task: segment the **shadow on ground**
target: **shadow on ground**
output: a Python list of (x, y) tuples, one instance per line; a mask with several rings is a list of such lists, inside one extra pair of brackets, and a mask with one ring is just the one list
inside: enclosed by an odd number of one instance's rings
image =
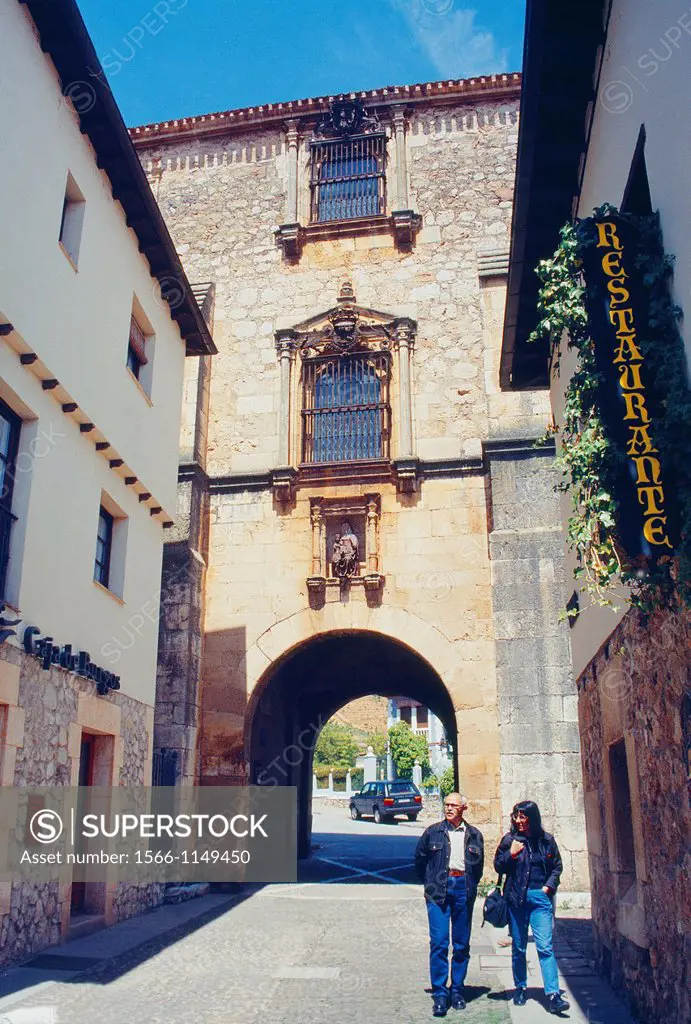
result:
[[(40, 983), (55, 982), (66, 984), (110, 984), (141, 964), (184, 939), (219, 917), (231, 912), (263, 886), (259, 885), (243, 888), (234, 884), (229, 900), (160, 935), (152, 938), (117, 956), (92, 958), (81, 956), (69, 956), (69, 945), (51, 947), (19, 966), (0, 973), (3, 998), (23, 991), (35, 985), (39, 978), (32, 978), (32, 969), (40, 972)], [(158, 908), (154, 908), (148, 913), (155, 913)]]

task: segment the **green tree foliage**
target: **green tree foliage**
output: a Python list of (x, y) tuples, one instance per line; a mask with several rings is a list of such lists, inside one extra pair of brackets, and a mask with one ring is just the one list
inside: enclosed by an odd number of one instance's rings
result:
[(354, 737), (352, 729), (347, 726), (332, 722), (328, 722), (323, 728), (319, 736), (315, 749), (314, 759), (316, 765), (326, 765), (335, 767), (350, 768), (354, 767), (356, 758), (359, 752), (359, 746)]
[(450, 766), (444, 771), (440, 777), (439, 782), (441, 793), (443, 797), (454, 791), (455, 787), (455, 779), (453, 766)]
[(424, 769), (429, 767), (429, 756), (426, 738), (421, 735), (414, 734), (408, 724), (401, 721), (390, 728), (388, 734), (391, 757), (399, 777), (411, 778), (416, 759)]
[(375, 755), (380, 756), (385, 756), (387, 752), (387, 734), (375, 732), (367, 734), (366, 742), (366, 746), (372, 746)]

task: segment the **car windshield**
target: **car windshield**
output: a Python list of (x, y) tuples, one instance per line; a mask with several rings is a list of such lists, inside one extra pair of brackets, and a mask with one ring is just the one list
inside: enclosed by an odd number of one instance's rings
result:
[(390, 785), (390, 792), (393, 794), (417, 794), (417, 789), (413, 784), (409, 783), (398, 782)]

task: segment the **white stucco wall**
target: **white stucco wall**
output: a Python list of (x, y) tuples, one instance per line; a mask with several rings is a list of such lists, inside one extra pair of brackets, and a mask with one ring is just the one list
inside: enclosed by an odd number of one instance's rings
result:
[[(653, 208), (660, 211), (665, 250), (676, 257), (672, 285), (673, 299), (688, 313), (681, 325), (687, 356), (691, 360), (691, 235), (689, 228), (691, 208), (686, 169), (691, 165), (691, 112), (688, 101), (691, 84), (691, 3), (687, 0), (668, 0), (664, 3), (651, 3), (647, 0), (614, 0), (604, 55), (578, 213), (583, 218), (605, 202), (621, 205), (641, 125), (646, 131), (645, 157)], [(625, 605), (620, 602), (622, 609), (617, 615), (609, 609), (589, 608), (576, 622), (571, 635), (575, 674), (581, 672), (624, 615)], [(562, 405), (561, 388), (557, 380), (553, 388), (553, 403), (558, 421)], [(565, 380), (574, 363), (568, 355), (562, 362), (561, 377)], [(564, 501), (564, 514), (567, 518), (570, 509)]]
[[(93, 661), (121, 676), (121, 691), (151, 705), (155, 700), (158, 600), (164, 530), (121, 476), (63, 410), (55, 392), (42, 390), (36, 366), (45, 366), (101, 432), (168, 516), (175, 513), (178, 446), (185, 354), (178, 327), (161, 301), (146, 262), (87, 140), (49, 58), (41, 51), (31, 19), (17, 0), (0, 0), (0, 120), (4, 153), (0, 168), (0, 322), (10, 322), (16, 331), (0, 339), (0, 396), (24, 419), (13, 500), (15, 514), (6, 595), (22, 616), (18, 640), (27, 624), (36, 625), (57, 643), (88, 651)], [(111, 578), (121, 600), (93, 582), (97, 524), (102, 493), (126, 516), (126, 542), (113, 552)], [(135, 295), (155, 334), (151, 404), (126, 368), (129, 322)], [(87, 201), (77, 272), (57, 243), (68, 170)], [(41, 359), (33, 368), (21, 364), (16, 351), (27, 348)]]
[[(127, 228), (123, 209), (112, 197), (109, 179), (97, 166), (89, 140), (80, 133), (77, 115), (62, 93), (71, 83), (61, 84), (50, 59), (41, 51), (29, 16), (17, 0), (0, 0), (0, 121), (3, 138), (0, 209), (0, 235), (3, 252), (0, 288), (0, 314), (12, 324), (108, 439), (167, 512), (175, 510), (177, 458), (185, 347), (138, 245), (135, 233)], [(135, 295), (155, 332), (153, 379), (150, 406), (126, 368), (130, 316)], [(59, 246), (58, 239), (68, 170), (72, 175), (86, 201), (77, 273)], [(165, 443), (175, 436), (176, 445)]]

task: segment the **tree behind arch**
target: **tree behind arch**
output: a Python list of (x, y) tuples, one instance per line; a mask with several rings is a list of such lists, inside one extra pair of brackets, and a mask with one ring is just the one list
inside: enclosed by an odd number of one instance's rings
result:
[(429, 768), (429, 755), (427, 741), (424, 736), (413, 733), (409, 725), (402, 721), (397, 723), (389, 729), (389, 748), (392, 760), (398, 777), (407, 778), (412, 778), (414, 764), (417, 759), (422, 769)]
[(350, 768), (354, 767), (356, 758), (359, 752), (359, 746), (350, 727), (334, 722), (328, 722), (321, 731), (315, 748), (314, 759), (315, 763), (337, 767)]

